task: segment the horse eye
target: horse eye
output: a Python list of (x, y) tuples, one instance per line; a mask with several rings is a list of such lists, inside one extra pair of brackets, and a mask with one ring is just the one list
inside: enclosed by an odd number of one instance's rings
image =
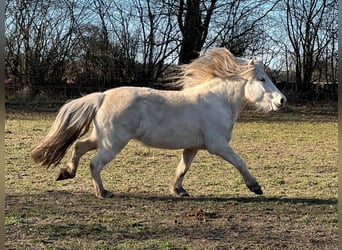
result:
[(267, 80), (264, 78), (260, 78), (259, 81), (264, 82)]

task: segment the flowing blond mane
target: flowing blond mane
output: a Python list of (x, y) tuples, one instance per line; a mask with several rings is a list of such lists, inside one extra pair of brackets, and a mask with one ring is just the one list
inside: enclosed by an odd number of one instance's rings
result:
[(248, 64), (248, 60), (236, 57), (228, 50), (225, 48), (216, 48), (207, 51), (198, 58), (189, 64), (181, 65), (180, 68), (179, 79), (175, 84), (176, 86), (184, 89), (187, 88), (202, 84), (209, 80), (213, 78), (225, 78), (238, 75), (252, 67)]

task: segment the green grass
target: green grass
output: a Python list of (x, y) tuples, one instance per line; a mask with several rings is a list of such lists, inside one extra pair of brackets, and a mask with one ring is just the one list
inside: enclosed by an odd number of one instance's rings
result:
[(5, 126), (6, 178), (5, 222), (6, 230), (6, 249), (337, 249), (337, 119), (335, 110), (325, 108), (313, 109), (291, 107), (277, 113), (259, 114), (250, 111), (244, 112), (235, 127), (232, 146), (246, 162), (263, 189), (265, 195), (259, 198), (247, 189), (236, 169), (222, 160), (203, 151), (198, 154), (184, 181), (184, 186), (192, 196), (188, 198), (173, 197), (169, 193), (169, 185), (182, 151), (161, 150), (146, 147), (133, 141), (102, 172), (105, 187), (115, 193), (114, 199), (99, 199), (95, 197), (88, 167), (89, 160), (95, 153), (88, 153), (82, 159), (77, 178), (60, 182), (55, 182), (59, 169), (45, 169), (34, 164), (30, 158), (30, 151), (47, 132), (56, 113), (43, 113), (7, 112)]

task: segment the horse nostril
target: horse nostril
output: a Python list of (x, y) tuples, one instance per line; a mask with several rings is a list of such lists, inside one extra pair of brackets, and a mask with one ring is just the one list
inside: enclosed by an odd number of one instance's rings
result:
[(280, 106), (283, 107), (286, 101), (285, 98), (282, 97), (280, 100)]

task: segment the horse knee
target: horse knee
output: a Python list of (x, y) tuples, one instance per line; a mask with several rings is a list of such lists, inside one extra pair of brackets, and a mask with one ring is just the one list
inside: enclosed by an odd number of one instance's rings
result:
[(104, 164), (99, 164), (99, 162), (98, 161), (93, 159), (92, 161), (91, 159), (90, 166), (90, 170), (92, 174), (95, 173), (93, 174), (101, 172), (102, 168), (103, 168)]
[(115, 156), (116, 155), (114, 152), (106, 151), (100, 151), (90, 162), (90, 166), (91, 172), (97, 173), (101, 172), (101, 171), (105, 165), (109, 163)]

